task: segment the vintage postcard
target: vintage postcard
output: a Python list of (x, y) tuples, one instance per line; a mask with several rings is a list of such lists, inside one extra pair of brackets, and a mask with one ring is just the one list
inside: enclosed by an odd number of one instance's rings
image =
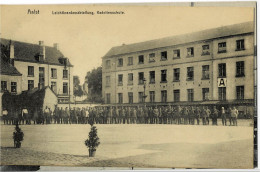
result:
[(0, 77), (1, 81), (1, 122), (1, 166), (10, 165), (89, 167), (115, 167), (124, 169), (149, 168), (222, 168), (249, 169), (254, 167), (254, 117), (256, 113), (256, 22), (255, 17), (257, 5), (253, 2), (228, 4), (222, 3), (186, 3), (120, 4), (43, 5), (0, 5), (1, 59)]

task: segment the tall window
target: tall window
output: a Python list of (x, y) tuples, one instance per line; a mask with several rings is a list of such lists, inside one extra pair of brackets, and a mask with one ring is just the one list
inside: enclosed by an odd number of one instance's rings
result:
[(106, 69), (110, 69), (111, 67), (111, 61), (110, 60), (106, 60)]
[(7, 81), (1, 81), (1, 91), (6, 91), (7, 89)]
[(144, 62), (144, 55), (139, 55), (138, 58), (138, 62), (139, 64), (143, 64)]
[(63, 94), (67, 95), (68, 93), (68, 84), (69, 83), (65, 82), (63, 84)]
[(40, 86), (42, 86), (43, 88), (45, 81), (45, 71), (44, 67), (39, 67), (39, 82)]
[(63, 79), (68, 79), (68, 70), (64, 69), (63, 72)]
[(237, 40), (236, 43), (236, 51), (238, 51), (245, 50), (244, 43), (244, 39), (240, 40)]
[(11, 82), (11, 93), (17, 93), (17, 82)]
[(189, 47), (188, 49), (187, 47), (187, 57), (190, 57), (194, 56), (194, 48), (193, 47)]
[(155, 53), (150, 53), (149, 56), (149, 62), (155, 62)]
[(128, 57), (128, 65), (133, 65), (133, 57)]
[(244, 86), (236, 86), (237, 99), (239, 99), (237, 100), (241, 99), (239, 100), (244, 99)]
[(155, 71), (151, 71), (149, 72), (150, 76), (150, 82), (151, 84), (155, 83)]
[(110, 93), (107, 93), (106, 96), (106, 103), (109, 104), (110, 104)]
[(34, 66), (28, 66), (28, 76), (34, 76)]
[(139, 72), (138, 75), (138, 80), (139, 84), (144, 84), (144, 73), (143, 72)]
[(202, 68), (202, 79), (209, 79), (209, 65), (203, 65)]
[(194, 78), (194, 68), (192, 67), (187, 67), (187, 80), (193, 80)]
[(133, 102), (133, 92), (128, 92), (128, 101), (131, 105)]
[(167, 82), (167, 70), (161, 70), (161, 82)]
[(180, 49), (176, 49), (178, 50), (173, 50), (173, 58), (180, 58)]
[(110, 85), (110, 76), (106, 76), (106, 87), (109, 87)]
[(142, 92), (138, 92), (138, 95), (139, 103), (143, 103), (144, 101), (144, 93)]
[(123, 103), (123, 93), (118, 93), (118, 103)]
[(218, 90), (218, 94), (219, 100), (226, 100), (226, 87), (219, 87)]
[(161, 102), (167, 102), (167, 90), (162, 90), (161, 93)]
[(133, 73), (129, 73), (128, 76), (128, 85), (133, 85)]
[(194, 93), (193, 89), (187, 89), (188, 99), (188, 101), (194, 101)]
[(123, 74), (119, 74), (118, 77), (118, 85), (121, 86), (123, 85)]
[(226, 77), (226, 63), (220, 63), (222, 64), (218, 64), (219, 77)]
[(122, 67), (123, 65), (123, 58), (119, 58), (118, 61), (118, 67)]
[(28, 80), (28, 90), (30, 90), (34, 88), (34, 80)]
[(51, 82), (51, 88), (53, 92), (57, 93), (57, 83), (55, 82)]
[(239, 61), (237, 62), (236, 63), (236, 77), (244, 77), (245, 76), (244, 71), (244, 61)]
[(202, 88), (202, 98), (205, 102), (205, 100), (209, 100), (209, 88)]
[(210, 55), (209, 46), (210, 45), (203, 45), (202, 48), (202, 55)]
[(161, 51), (161, 60), (167, 60), (167, 51), (163, 51), (162, 53)]
[(226, 53), (226, 42), (220, 42), (222, 43), (218, 43), (218, 53)]
[(173, 69), (173, 78), (174, 76), (173, 81), (180, 81), (180, 68), (177, 68)]
[(150, 102), (155, 102), (155, 91), (149, 91)]
[(57, 78), (57, 69), (53, 68), (51, 68), (51, 78)]
[(179, 102), (180, 100), (180, 90), (178, 89), (173, 91), (174, 98), (174, 102)]

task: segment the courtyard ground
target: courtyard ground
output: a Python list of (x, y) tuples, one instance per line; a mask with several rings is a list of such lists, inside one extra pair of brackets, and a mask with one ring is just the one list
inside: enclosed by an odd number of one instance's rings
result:
[(96, 125), (98, 130), (98, 135), (101, 143), (96, 152), (96, 157), (92, 158), (88, 157), (88, 150), (83, 143), (87, 139), (90, 129), (90, 125), (76, 124), (70, 125), (58, 124), (44, 125), (20, 125), (25, 135), (24, 140), (22, 143), (22, 148), (18, 149), (13, 148), (12, 132), (14, 131), (14, 126), (8, 125), (1, 125), (1, 165), (44, 165), (49, 166), (53, 165), (64, 166), (106, 167), (114, 167), (112, 166), (131, 168), (143, 168), (147, 167), (160, 168), (253, 168), (253, 129), (251, 120), (238, 120), (238, 126), (213, 126), (193, 125), (137, 124), (128, 124)]

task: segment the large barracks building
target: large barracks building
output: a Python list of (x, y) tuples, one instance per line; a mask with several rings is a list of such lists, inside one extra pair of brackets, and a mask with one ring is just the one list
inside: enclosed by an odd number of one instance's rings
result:
[(139, 103), (168, 105), (169, 104), (183, 104), (187, 105), (198, 104), (221, 104), (230, 105), (235, 104), (241, 106), (249, 106), (253, 107), (254, 103), (255, 82), (254, 81), (254, 22), (244, 23), (226, 26), (193, 33), (126, 45), (111, 48), (103, 58), (102, 63), (103, 68), (102, 75), (102, 85), (103, 97), (106, 104), (132, 104)]

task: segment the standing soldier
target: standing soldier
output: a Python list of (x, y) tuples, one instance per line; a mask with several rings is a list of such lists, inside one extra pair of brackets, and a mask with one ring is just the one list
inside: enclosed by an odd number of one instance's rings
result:
[(184, 123), (185, 125), (188, 124), (188, 108), (186, 107), (184, 107), (183, 112), (184, 119)]
[(231, 112), (232, 111), (231, 107), (229, 107), (227, 113), (229, 115), (227, 115), (229, 119), (230, 127), (232, 125), (232, 121)]
[(181, 111), (182, 111), (180, 106), (177, 106), (175, 115), (177, 119), (177, 124), (181, 124)]
[(6, 109), (4, 109), (2, 113), (3, 114), (3, 118), (4, 124), (8, 124), (8, 110)]
[(126, 118), (125, 116), (126, 119), (126, 123), (129, 124), (130, 122), (130, 107), (127, 107), (126, 114)]
[(133, 109), (133, 123), (136, 124), (137, 122), (137, 108), (135, 106)]
[(197, 125), (200, 125), (200, 121), (201, 111), (199, 107), (197, 107), (195, 111), (195, 116), (197, 121)]
[(222, 106), (221, 111), (222, 125), (224, 126), (225, 125), (226, 127), (226, 113), (224, 107), (223, 108)]
[(85, 110), (85, 124), (88, 124), (89, 122), (88, 123), (89, 119), (89, 109), (87, 107)]
[(158, 124), (159, 122), (159, 110), (156, 105), (153, 111), (154, 121), (155, 124)]
[(149, 118), (149, 114), (148, 116), (149, 111), (148, 113), (149, 110), (146, 106), (145, 104), (143, 111), (144, 117), (144, 123), (147, 124), (148, 124)]
[(219, 112), (216, 108), (216, 106), (214, 106), (213, 114), (212, 119), (212, 125), (218, 125), (217, 122), (218, 114)]
[(211, 112), (209, 108), (207, 106), (206, 108), (206, 124), (209, 125), (209, 119), (211, 115)]
[(24, 120), (25, 120), (25, 124), (29, 124), (28, 117), (29, 119), (29, 115), (28, 110), (27, 108), (23, 108), (22, 111), (23, 124), (24, 124)]
[(232, 110), (231, 111), (231, 116), (233, 124), (233, 125), (237, 126), (237, 123), (238, 111), (235, 106), (234, 106)]

